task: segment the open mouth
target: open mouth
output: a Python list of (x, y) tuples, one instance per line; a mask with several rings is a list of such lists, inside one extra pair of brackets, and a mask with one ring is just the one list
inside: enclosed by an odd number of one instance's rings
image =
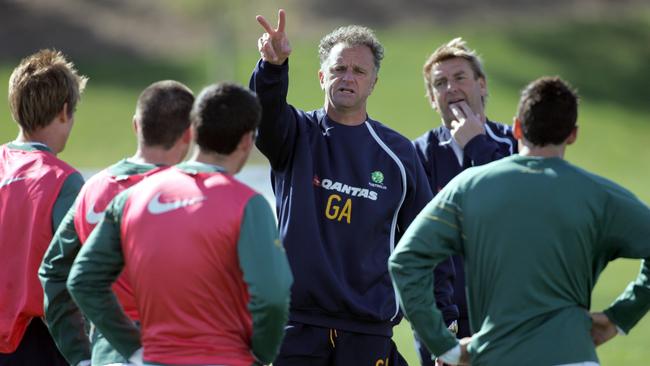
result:
[(355, 92), (354, 90), (346, 88), (339, 88), (338, 91), (345, 94), (354, 94)]
[[(465, 101), (465, 99), (459, 98), (461, 99), (450, 100), (448, 104), (450, 107), (458, 104)], [(459, 106), (458, 106), (459, 108), (461, 107)]]

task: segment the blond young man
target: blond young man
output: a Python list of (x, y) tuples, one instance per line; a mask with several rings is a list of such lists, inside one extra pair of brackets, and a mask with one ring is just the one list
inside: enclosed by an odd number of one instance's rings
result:
[(14, 70), (9, 80), (9, 102), (12, 115), (19, 128), (18, 137), (13, 141), (0, 146), (0, 251), (2, 255), (0, 259), (0, 365), (63, 365), (67, 364), (58, 351), (43, 321), (43, 292), (37, 276), (38, 266), (57, 227), (72, 204), (83, 183), (83, 178), (75, 169), (56, 157), (64, 148), (74, 123), (74, 113), (87, 79), (79, 75), (72, 64), (59, 52), (51, 50), (42, 50), (24, 59)]

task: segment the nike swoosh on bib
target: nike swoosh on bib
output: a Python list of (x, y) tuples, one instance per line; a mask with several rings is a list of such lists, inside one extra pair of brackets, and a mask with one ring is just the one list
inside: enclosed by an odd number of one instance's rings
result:
[(157, 193), (150, 201), (147, 206), (147, 210), (152, 214), (161, 214), (175, 210), (184, 207), (190, 206), (205, 200), (206, 198), (205, 196), (195, 197), (177, 200), (168, 202), (161, 202), (160, 199), (161, 193)]
[(20, 181), (26, 179), (25, 177), (12, 177), (14, 178), (10, 178), (0, 181), (0, 188), (1, 188), (15, 182)]
[(86, 220), (90, 225), (94, 225), (98, 223), (99, 223), (104, 216), (104, 211), (96, 212), (94, 209), (95, 203), (93, 203), (90, 207), (90, 208), (86, 213)]

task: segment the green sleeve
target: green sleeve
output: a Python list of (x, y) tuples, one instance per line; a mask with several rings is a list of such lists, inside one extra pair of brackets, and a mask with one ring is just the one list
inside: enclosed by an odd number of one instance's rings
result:
[(284, 334), (284, 328), (288, 319), (288, 313), (290, 297), (290, 289), (293, 279), (285, 252), (279, 239), (274, 216), (266, 200), (261, 195), (255, 195), (247, 204), (241, 225), (238, 246), (239, 261), (250, 296), (248, 307), (253, 321), (252, 350), (255, 357), (264, 364), (271, 363), (278, 353)]
[(84, 184), (84, 180), (80, 173), (74, 172), (67, 177), (58, 195), (53, 207), (52, 216), (53, 232), (56, 232), (65, 215), (73, 205), (79, 192)]
[(640, 272), (635, 281), (629, 284), (625, 290), (614, 302), (609, 308), (605, 310), (605, 314), (627, 334), (644, 316), (650, 309), (650, 260), (647, 259), (642, 261)]
[(393, 283), (399, 294), (401, 305), (405, 315), (422, 341), (435, 356), (439, 356), (456, 346), (457, 340), (447, 328), (442, 315), (435, 304), (433, 284), (434, 284), (434, 269), (436, 265), (454, 254), (461, 254), (461, 248), (463, 237), (461, 225), (462, 221), (462, 210), (454, 200), (449, 187), (440, 192), (420, 213), (406, 231), (389, 259), (389, 269)]
[(62, 220), (46, 252), (39, 270), (39, 276), (44, 292), (44, 309), (46, 322), (56, 344), (62, 354), (70, 364), (75, 365), (84, 360), (89, 360), (91, 357), (89, 341), (85, 331), (85, 322), (81, 313), (72, 299), (66, 287), (66, 282), (73, 262), (81, 246), (74, 224), (75, 210), (73, 206)]
[(621, 257), (626, 258), (637, 258), (644, 259), (641, 265), (641, 269), (635, 281), (631, 282), (624, 291), (605, 312), (609, 318), (625, 332), (629, 332), (636, 324), (650, 309), (650, 208), (629, 192), (621, 189), (610, 192), (610, 198), (605, 210), (607, 217), (603, 225), (606, 235), (605, 241), (610, 249), (608, 254), (613, 258)]
[(128, 195), (129, 189), (118, 195), (109, 205), (105, 212), (105, 216), (94, 229), (80, 251), (72, 266), (67, 283), (68, 290), (82, 311), (95, 326), (121, 355), (127, 359), (137, 350), (141, 347), (139, 330), (125, 314), (112, 290), (111, 286), (118, 277), (124, 266), (124, 260), (121, 243), (120, 230), (121, 214)]

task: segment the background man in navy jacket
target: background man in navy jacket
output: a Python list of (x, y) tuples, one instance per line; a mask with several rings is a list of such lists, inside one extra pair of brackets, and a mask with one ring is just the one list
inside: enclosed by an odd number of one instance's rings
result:
[(387, 260), (401, 234), (433, 196), (410, 140), (367, 116), (366, 103), (376, 84), (383, 48), (370, 29), (358, 26), (340, 27), (324, 37), (319, 44), (320, 67), (319, 82), (325, 94), (323, 109), (307, 112), (287, 104), (288, 78), (288, 59), (291, 49), (285, 30), (285, 13), (280, 9), (278, 26), (274, 29), (261, 15), (256, 18), (266, 32), (257, 42), (261, 57), (251, 78), (250, 87), (258, 93), (264, 109), (256, 145), (270, 161), (281, 235), (294, 276), (289, 322), (284, 342), (274, 365), (396, 365), (405, 364), (391, 339), (393, 326), (401, 319), (397, 299), (388, 274)]
[[(491, 121), (485, 116), (485, 107), (487, 95), (487, 81), (481, 61), (475, 51), (469, 48), (461, 38), (456, 38), (442, 45), (431, 54), (424, 66), (423, 70), (426, 92), (432, 106), (442, 118), (442, 125), (427, 132), (413, 142), (434, 194), (441, 190), (451, 179), (467, 168), (481, 165), (517, 153), (517, 145), (509, 126)], [(436, 304), (441, 311), (445, 321), (460, 338), (470, 336), (467, 306), (465, 296), (465, 277), (461, 256), (455, 256), (436, 267), (434, 288)], [(414, 334), (422, 366), (433, 365), (430, 352), (419, 341), (418, 334)]]

